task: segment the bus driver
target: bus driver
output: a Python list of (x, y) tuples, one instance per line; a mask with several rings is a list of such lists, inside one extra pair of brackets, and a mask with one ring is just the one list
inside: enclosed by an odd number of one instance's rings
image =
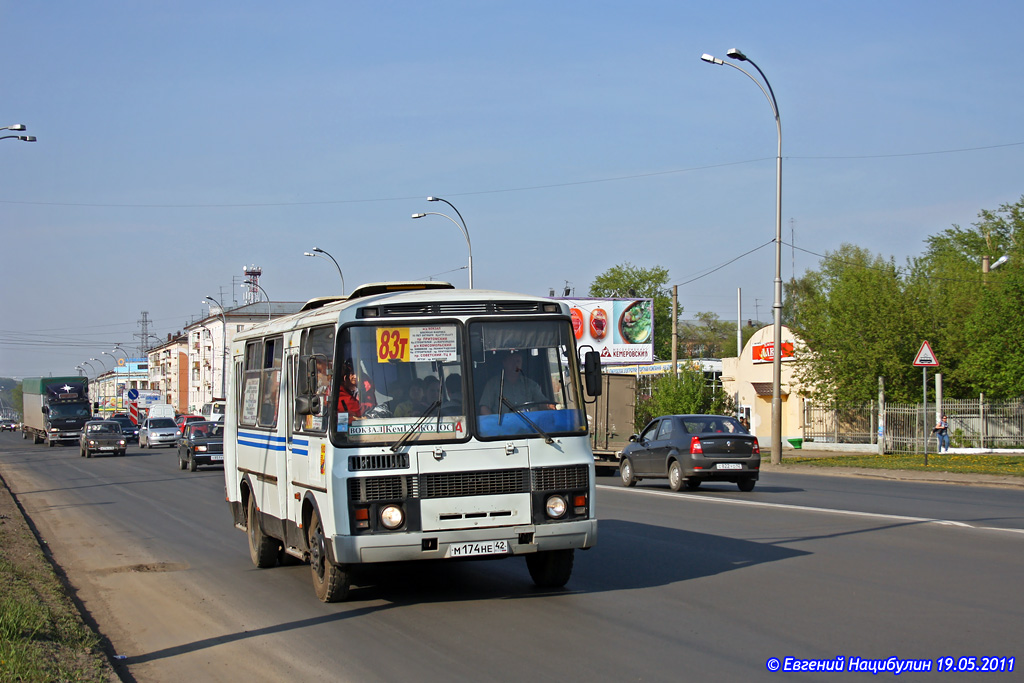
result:
[(522, 370), (523, 364), (523, 358), (521, 353), (513, 350), (506, 355), (502, 362), (502, 372), (490, 379), (486, 384), (481, 397), (480, 413), (484, 415), (499, 413), (502, 397), (515, 407), (533, 403), (540, 403), (551, 409), (550, 400), (535, 381), (525, 375)]

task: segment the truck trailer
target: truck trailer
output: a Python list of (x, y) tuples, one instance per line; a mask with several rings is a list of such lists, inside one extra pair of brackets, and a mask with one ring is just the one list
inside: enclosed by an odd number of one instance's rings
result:
[(60, 442), (75, 443), (79, 441), (85, 423), (91, 418), (92, 408), (88, 395), (88, 380), (80, 376), (67, 377), (53, 377), (27, 378), (23, 380), (23, 439), (31, 436), (36, 444), (45, 442), (51, 447)]

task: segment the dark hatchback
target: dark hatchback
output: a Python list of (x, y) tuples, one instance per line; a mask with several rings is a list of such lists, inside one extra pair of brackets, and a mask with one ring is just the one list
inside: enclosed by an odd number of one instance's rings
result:
[(205, 421), (186, 423), (184, 434), (178, 443), (178, 449), (179, 469), (188, 469), (194, 473), (198, 466), (223, 465), (223, 424), (219, 422)]
[(620, 474), (624, 485), (633, 486), (638, 480), (648, 478), (667, 478), (672, 490), (677, 491), (684, 488), (695, 491), (704, 481), (724, 481), (736, 483), (741, 491), (752, 491), (759, 476), (760, 452), (758, 441), (735, 418), (717, 415), (669, 415), (653, 419), (640, 434), (631, 436), (630, 443), (623, 449), (620, 462)]

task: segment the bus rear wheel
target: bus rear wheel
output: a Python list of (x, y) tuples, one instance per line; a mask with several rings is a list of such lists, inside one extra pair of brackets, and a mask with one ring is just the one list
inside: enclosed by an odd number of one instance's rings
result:
[(254, 495), (250, 494), (247, 509), (247, 533), (250, 556), (253, 563), (257, 568), (267, 568), (275, 566), (277, 561), (278, 542), (263, 533), (258, 520), (258, 511), (256, 507)]
[(525, 556), (528, 569), (532, 579), (537, 586), (544, 588), (561, 588), (567, 583), (572, 573), (574, 562), (574, 549), (563, 549), (562, 550), (542, 551)]
[(313, 510), (309, 526), (307, 539), (310, 551), (310, 562), (313, 585), (317, 596), (321, 601), (326, 603), (342, 601), (347, 598), (350, 588), (350, 576), (347, 570), (331, 563), (328, 557), (326, 546), (327, 541), (319, 515), (318, 511)]

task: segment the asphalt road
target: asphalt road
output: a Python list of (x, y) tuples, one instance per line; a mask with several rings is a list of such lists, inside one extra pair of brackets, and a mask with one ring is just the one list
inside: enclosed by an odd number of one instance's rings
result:
[(770, 673), (769, 658), (931, 658), (932, 674), (901, 674), (901, 680), (934, 677), (936, 657), (1019, 656), (1019, 628), (1024, 619), (1024, 491), (766, 472), (753, 493), (742, 494), (732, 484), (710, 485), (697, 492), (672, 493), (663, 480), (624, 490), (614, 478), (600, 478), (597, 505), (601, 521), (597, 548), (577, 553), (575, 573), (566, 590), (547, 593), (534, 588), (522, 560), (395, 565), (364, 570), (348, 603), (325, 605), (316, 600), (303, 564), (257, 571), (249, 561), (244, 534), (233, 527), (224, 499), (222, 471), (179, 472), (173, 451), (130, 449), (127, 457), (80, 458), (76, 449), (34, 446), (13, 434), (0, 434), (0, 471), (61, 564), (83, 603), (121, 656), (125, 680), (298, 680), (423, 681), (532, 680), (766, 680), (781, 677), (820, 681), (823, 673)]

